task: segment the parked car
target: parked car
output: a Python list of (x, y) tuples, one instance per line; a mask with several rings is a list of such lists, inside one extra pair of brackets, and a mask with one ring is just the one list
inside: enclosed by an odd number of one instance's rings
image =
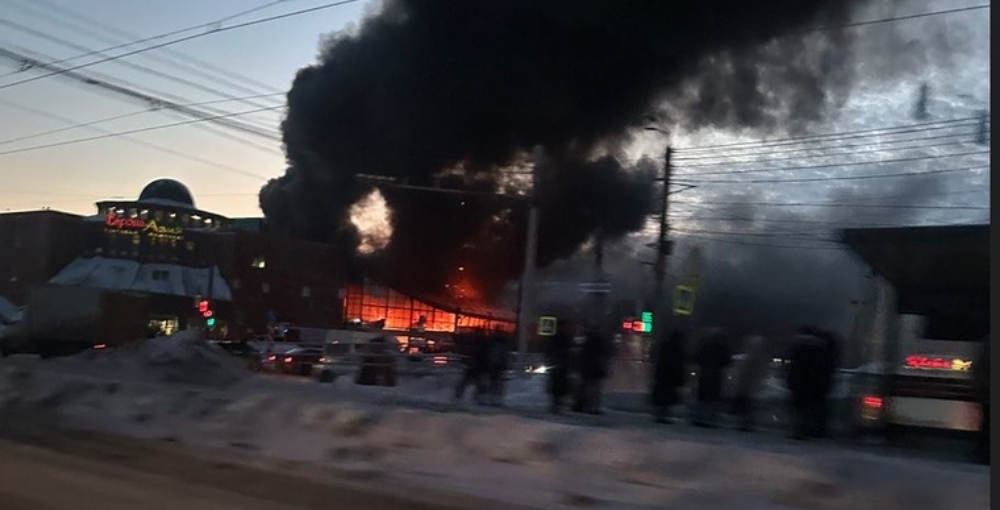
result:
[(317, 363), (322, 356), (323, 351), (319, 348), (305, 347), (297, 347), (286, 350), (267, 352), (262, 360), (261, 367), (262, 371), (286, 374), (303, 375), (307, 376), (311, 374), (313, 365)]

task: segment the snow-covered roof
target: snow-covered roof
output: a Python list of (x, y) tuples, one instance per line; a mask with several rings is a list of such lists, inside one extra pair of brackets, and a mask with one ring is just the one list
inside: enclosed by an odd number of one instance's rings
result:
[(0, 296), (0, 323), (12, 323), (20, 320), (22, 313), (20, 308), (5, 298)]
[[(160, 263), (143, 263), (122, 259), (99, 257), (80, 257), (73, 261), (52, 278), (49, 283), (58, 285), (94, 287), (121, 290), (127, 290), (190, 297), (207, 296), (210, 269)], [(224, 301), (232, 301), (232, 295), (230, 287), (217, 269), (213, 271), (214, 279), (211, 298)]]

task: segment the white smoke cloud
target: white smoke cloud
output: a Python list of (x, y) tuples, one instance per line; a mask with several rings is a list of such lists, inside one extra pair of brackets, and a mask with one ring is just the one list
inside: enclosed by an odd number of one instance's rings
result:
[(392, 234), (391, 211), (384, 197), (378, 189), (374, 190), (350, 208), (349, 214), (351, 223), (357, 228), (361, 241), (357, 250), (363, 254), (370, 254), (385, 248), (388, 244)]

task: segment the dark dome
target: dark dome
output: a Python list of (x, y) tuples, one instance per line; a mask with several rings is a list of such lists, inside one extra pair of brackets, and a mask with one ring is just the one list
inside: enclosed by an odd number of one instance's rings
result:
[(194, 202), (191, 194), (187, 187), (178, 181), (171, 179), (158, 179), (148, 184), (142, 191), (139, 197), (139, 201), (169, 201), (185, 205), (194, 208)]

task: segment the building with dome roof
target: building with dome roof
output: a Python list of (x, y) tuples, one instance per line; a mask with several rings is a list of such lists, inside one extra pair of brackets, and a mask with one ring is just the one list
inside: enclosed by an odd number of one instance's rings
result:
[(364, 277), (359, 271), (350, 271), (333, 246), (289, 238), (271, 230), (262, 218), (231, 218), (198, 208), (189, 188), (175, 179), (156, 179), (145, 186), (134, 200), (104, 200), (96, 203), (96, 215), (82, 216), (47, 210), (0, 214), (0, 296), (17, 305), (27, 305), (32, 289), (41, 286), (88, 287), (145, 294), (149, 305), (149, 325), (166, 333), (205, 323), (195, 304), (202, 299), (210, 299), (216, 320), (210, 334), (222, 338), (238, 339), (261, 335), (277, 324), (290, 324), (308, 328), (338, 328), (360, 324), (383, 324), (385, 331), (406, 336), (415, 323), (421, 335), (446, 335), (464, 327), (513, 328), (513, 314), (478, 310), (465, 303), (461, 307), (425, 297), (419, 299)]

